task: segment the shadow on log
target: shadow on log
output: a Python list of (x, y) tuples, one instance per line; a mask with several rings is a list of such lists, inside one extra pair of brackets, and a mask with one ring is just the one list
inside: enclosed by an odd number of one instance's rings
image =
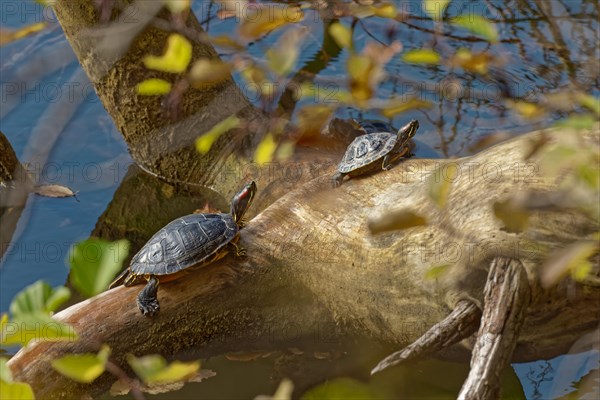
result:
[[(119, 287), (57, 313), (56, 319), (72, 324), (81, 337), (79, 342), (61, 343), (38, 342), (22, 350), (8, 362), (15, 378), (32, 384), (38, 398), (70, 398), (86, 393), (98, 394), (105, 391), (113, 378), (105, 375), (91, 386), (75, 384), (51, 369), (50, 360), (65, 354), (96, 351), (102, 342), (111, 345), (115, 361), (123, 365), (126, 352), (141, 355), (149, 353), (177, 354), (194, 347), (204, 358), (233, 351), (279, 349), (322, 340), (323, 335), (341, 341), (358, 335), (383, 344), (402, 346), (411, 343), (448, 314), (465, 297), (478, 304), (483, 303), (483, 290), (491, 261), (497, 256), (520, 259), (527, 274), (532, 295), (511, 361), (523, 361), (549, 358), (565, 352), (582, 335), (595, 329), (600, 321), (599, 287), (566, 280), (546, 291), (537, 283), (538, 269), (551, 250), (562, 247), (598, 230), (598, 222), (576, 209), (533, 211), (527, 230), (519, 234), (505, 232), (502, 222), (494, 216), (492, 204), (517, 191), (531, 191), (543, 196), (555, 190), (555, 182), (541, 175), (527, 181), (514, 179), (513, 164), (522, 161), (531, 140), (539, 138), (540, 132), (525, 135), (488, 149), (476, 155), (455, 160), (409, 159), (388, 171), (345, 182), (340, 188), (331, 189), (331, 170), (277, 200), (248, 223), (241, 233), (240, 244), (248, 250), (248, 256), (242, 260), (229, 257), (160, 287), (161, 312), (151, 320), (140, 315), (134, 300), (141, 287)], [(428, 219), (429, 225), (373, 236), (367, 230), (367, 219), (391, 209), (409, 208)], [(435, 207), (429, 197), (428, 176), (445, 161), (471, 172), (455, 178), (445, 209)], [(450, 260), (442, 258), (449, 247), (463, 250), (443, 279), (424, 279), (429, 268)], [(581, 146), (598, 146), (599, 128), (582, 136)], [(495, 179), (489, 179), (484, 170), (491, 161), (500, 169)], [(295, 331), (299, 343), (290, 343), (289, 330)], [(550, 140), (567, 132), (548, 132)], [(594, 258), (594, 274), (598, 273), (598, 258)]]

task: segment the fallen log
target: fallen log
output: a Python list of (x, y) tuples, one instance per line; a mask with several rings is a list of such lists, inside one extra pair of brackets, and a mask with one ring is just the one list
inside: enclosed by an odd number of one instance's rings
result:
[[(491, 203), (517, 191), (534, 191), (542, 196), (553, 192), (557, 183), (541, 174), (518, 180), (511, 169), (529, 150), (527, 143), (540, 138), (540, 131), (510, 140), (469, 157), (453, 160), (410, 159), (385, 172), (349, 181), (331, 190), (331, 171), (280, 198), (250, 221), (241, 234), (240, 244), (249, 251), (246, 259), (227, 258), (160, 287), (161, 312), (154, 318), (141, 317), (134, 300), (141, 286), (116, 288), (57, 313), (56, 319), (73, 325), (82, 339), (76, 342), (37, 342), (22, 350), (8, 362), (15, 378), (32, 384), (38, 398), (73, 398), (84, 393), (99, 394), (115, 379), (105, 374), (91, 386), (75, 384), (51, 369), (49, 361), (64, 354), (96, 351), (102, 342), (111, 345), (115, 362), (123, 364), (125, 354), (161, 353), (169, 356), (193, 348), (205, 357), (236, 351), (268, 350), (297, 347), (360, 336), (393, 346), (408, 345), (447, 315), (461, 300), (469, 299), (476, 304), (483, 304), (483, 290), (491, 261), (498, 256), (519, 259), (527, 274), (532, 295), (511, 361), (523, 361), (549, 358), (565, 352), (582, 335), (596, 329), (600, 320), (600, 287), (566, 279), (546, 290), (538, 282), (538, 269), (550, 252), (599, 230), (598, 222), (579, 210), (550, 209), (532, 212), (527, 230), (521, 233), (509, 233), (494, 215)], [(389, 209), (409, 208), (427, 219), (427, 225), (371, 236), (366, 220)], [(470, 171), (454, 178), (445, 209), (432, 205), (429, 178), (442, 161)], [(446, 261), (454, 264), (442, 278), (426, 279), (427, 270)], [(599, 126), (581, 137), (581, 147), (598, 146)], [(497, 169), (493, 180), (484, 172), (492, 162)], [(557, 130), (546, 133), (550, 141), (567, 132)], [(448, 255), (447, 249), (463, 249), (462, 256)], [(596, 256), (592, 273), (598, 275), (598, 260)]]

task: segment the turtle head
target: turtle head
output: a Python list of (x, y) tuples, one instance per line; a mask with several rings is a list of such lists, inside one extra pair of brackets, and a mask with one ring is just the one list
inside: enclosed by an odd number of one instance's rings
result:
[(243, 216), (251, 204), (257, 189), (256, 184), (253, 180), (251, 182), (245, 185), (233, 198), (231, 204), (231, 213), (236, 223), (240, 222)]
[(405, 141), (412, 138), (416, 133), (416, 132), (419, 127), (419, 123), (417, 119), (411, 121), (406, 125), (398, 130), (398, 134), (397, 132), (398, 137)]

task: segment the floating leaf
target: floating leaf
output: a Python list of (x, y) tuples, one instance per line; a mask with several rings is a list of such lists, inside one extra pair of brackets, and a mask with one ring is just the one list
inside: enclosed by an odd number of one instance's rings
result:
[(411, 98), (407, 100), (397, 99), (391, 99), (384, 108), (381, 109), (381, 114), (388, 118), (391, 118), (396, 115), (413, 109), (431, 108), (433, 103), (415, 98)]
[(295, 67), (299, 52), (300, 45), (308, 32), (306, 28), (302, 27), (303, 28), (293, 28), (286, 31), (277, 42), (274, 46), (267, 50), (266, 55), (268, 65), (274, 72), (280, 76), (284, 76), (290, 72)]
[(423, 5), (424, 11), (428, 14), (435, 20), (442, 20), (445, 10), (450, 1), (451, 0), (424, 0)]
[(587, 114), (582, 114), (578, 115), (573, 115), (554, 124), (558, 127), (563, 127), (572, 128), (578, 130), (590, 129), (597, 123), (597, 119), (591, 115)]
[(189, 79), (193, 86), (200, 88), (217, 84), (230, 77), (231, 73), (231, 67), (230, 65), (219, 60), (213, 60), (205, 58), (201, 58), (193, 64), (189, 74)]
[(8, 358), (4, 357), (0, 357), (0, 380), (4, 381), (5, 382), (11, 382), (13, 381), (12, 374), (8, 366), (7, 367)]
[(42, 185), (38, 185), (34, 187), (33, 191), (37, 194), (45, 197), (56, 198), (71, 197), (76, 195), (76, 193), (66, 186), (55, 184), (46, 184)]
[(451, 179), (446, 179), (446, 174), (443, 173), (446, 166), (442, 165), (433, 172), (428, 179), (429, 189), (428, 193), (430, 198), (438, 207), (443, 208), (446, 204), (449, 197), (452, 182)]
[(541, 117), (547, 112), (541, 107), (534, 103), (527, 102), (523, 101), (507, 101), (507, 105), (508, 105), (513, 109), (518, 112), (521, 116), (527, 119), (533, 119)]
[(236, 116), (232, 115), (217, 124), (209, 131), (204, 134), (197, 139), (195, 143), (197, 151), (201, 154), (206, 154), (209, 152), (212, 145), (221, 135), (231, 129), (235, 128), (240, 125), (240, 120)]
[(137, 358), (131, 355), (127, 357), (128, 362), (134, 371), (146, 384), (174, 382), (184, 380), (196, 374), (200, 367), (200, 361), (190, 362), (173, 361), (171, 364), (167, 364), (166, 360), (159, 355), (149, 355)]
[(254, 155), (254, 161), (260, 165), (271, 162), (273, 158), (273, 155), (277, 146), (277, 144), (272, 134), (267, 134), (258, 145)]
[(424, 275), (425, 279), (433, 280), (438, 278), (447, 272), (449, 267), (452, 266), (449, 264), (442, 264), (444, 265), (440, 265), (434, 266), (428, 269)]
[(382, 233), (392, 231), (407, 229), (414, 227), (427, 225), (427, 221), (425, 217), (417, 214), (410, 210), (403, 209), (401, 210), (391, 211), (377, 218), (370, 219), (368, 222), (368, 227), (371, 233), (374, 234)]
[(79, 339), (73, 328), (52, 318), (48, 314), (40, 312), (20, 315), (19, 318), (7, 321), (4, 316), (1, 326), (0, 341), (1, 345), (6, 346), (19, 345), (26, 346), (31, 340), (50, 341), (73, 341)]
[(427, 49), (417, 49), (415, 50), (411, 50), (403, 54), (402, 59), (406, 62), (418, 64), (439, 64), (441, 59), (440, 54), (433, 50)]
[(10, 31), (2, 29), (0, 31), (0, 46), (7, 44), (25, 37), (35, 33), (39, 32), (47, 27), (47, 22), (39, 22), (29, 25), (28, 25), (13, 31)]
[(514, 198), (506, 199), (508, 200), (495, 202), (493, 206), (494, 211), (494, 215), (504, 223), (506, 231), (510, 233), (518, 233), (523, 231), (527, 228), (529, 220), (529, 211), (524, 206), (522, 202)]
[(30, 385), (26, 383), (20, 382), (8, 382), (0, 381), (0, 399), (21, 400), (34, 400), (35, 398), (33, 391)]
[(209, 37), (209, 42), (216, 46), (226, 47), (238, 51), (245, 50), (246, 48), (245, 46), (228, 36), (222, 35), (217, 36), (213, 36)]
[(273, 4), (265, 5), (254, 3), (253, 5), (246, 8), (239, 30), (240, 36), (249, 39), (255, 39), (286, 24), (299, 22), (303, 20), (304, 15), (300, 7), (289, 5), (282, 6)]
[(87, 297), (91, 297), (106, 290), (117, 273), (122, 270), (122, 265), (129, 252), (129, 244), (127, 240), (122, 240), (111, 242), (95, 238), (90, 238), (72, 246), (69, 254), (68, 261), (71, 268), (70, 280), (73, 286), (82, 294)]
[(322, 129), (330, 118), (334, 111), (332, 107), (321, 105), (309, 105), (298, 110), (297, 120), (298, 118), (298, 128), (302, 136), (302, 139), (308, 139), (313, 138), (321, 134)]
[(147, 55), (142, 59), (147, 68), (165, 72), (176, 73), (182, 73), (187, 69), (192, 57), (192, 45), (186, 38), (178, 34), (172, 34), (168, 37), (167, 46), (164, 55), (160, 56)]
[(346, 26), (340, 23), (332, 23), (329, 27), (329, 33), (333, 38), (338, 46), (342, 48), (352, 48), (352, 31)]
[(490, 63), (493, 59), (492, 55), (486, 52), (477, 53), (473, 53), (469, 50), (464, 48), (459, 48), (451, 59), (451, 64), (462, 68), (467, 71), (470, 71), (481, 74), (486, 74), (488, 71), (488, 67)]
[(49, 285), (41, 280), (39, 280), (19, 292), (13, 299), (9, 308), (13, 318), (17, 318), (22, 315), (38, 312), (49, 313), (54, 311), (70, 297), (70, 290), (63, 286), (59, 286), (54, 289)]
[(136, 92), (140, 95), (148, 95), (146, 96), (155, 95), (162, 95), (166, 94), (170, 92), (172, 87), (171, 83), (166, 81), (162, 79), (155, 78), (151, 78), (141, 82), (136, 85)]
[(350, 91), (355, 100), (361, 101), (370, 99), (373, 95), (373, 89), (370, 84), (370, 77), (375, 66), (372, 60), (368, 57), (364, 55), (351, 55), (348, 57), (347, 66), (348, 72), (350, 79)]
[(489, 41), (489, 42), (494, 43), (498, 41), (498, 33), (495, 26), (490, 22), (483, 17), (478, 15), (468, 14), (470, 15), (459, 16), (451, 20), (452, 24), (463, 28), (468, 30), (473, 33), (482, 37)]
[(591, 267), (588, 259), (599, 251), (599, 242), (592, 240), (582, 240), (567, 246), (550, 254), (548, 258), (541, 268), (540, 273), (540, 280), (541, 284), (545, 289), (553, 286), (557, 283), (566, 275), (570, 272), (578, 279), (582, 280), (587, 277), (587, 273)]
[(91, 383), (105, 371), (106, 363), (110, 354), (110, 348), (104, 344), (98, 354), (92, 354), (88, 353), (84, 354), (73, 354), (64, 356), (51, 362), (53, 368), (63, 375), (75, 381), (82, 383)]

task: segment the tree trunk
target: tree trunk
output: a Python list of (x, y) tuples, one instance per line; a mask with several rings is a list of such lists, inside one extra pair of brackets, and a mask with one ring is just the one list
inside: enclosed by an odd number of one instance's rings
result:
[[(556, 190), (556, 182), (540, 175), (515, 180), (514, 163), (521, 163), (531, 141), (539, 138), (540, 132), (519, 137), (472, 156), (454, 160), (410, 159), (387, 171), (349, 181), (336, 189), (330, 189), (332, 170), (282, 197), (251, 220), (242, 231), (240, 244), (248, 250), (248, 256), (240, 260), (232, 256), (159, 287), (160, 312), (154, 319), (141, 316), (134, 302), (141, 287), (119, 287), (61, 311), (56, 318), (74, 325), (82, 340), (71, 343), (36, 343), (22, 350), (8, 363), (16, 379), (30, 382), (39, 398), (71, 398), (87, 391), (98, 393), (106, 389), (112, 378), (106, 375), (91, 387), (76, 384), (58, 374), (48, 365), (52, 359), (67, 353), (96, 351), (101, 343), (109, 343), (116, 361), (124, 364), (124, 354), (162, 353), (170, 356), (194, 347), (204, 357), (231, 351), (302, 347), (360, 336), (399, 347), (411, 343), (448, 314), (460, 300), (467, 298), (481, 303), (489, 264), (497, 256), (520, 259), (527, 273), (532, 296), (512, 360), (521, 361), (549, 358), (565, 352), (579, 336), (596, 328), (600, 320), (599, 287), (566, 280), (544, 291), (537, 281), (539, 267), (552, 249), (564, 246), (599, 230), (598, 222), (577, 210), (549, 210), (532, 212), (527, 230), (518, 234), (506, 232), (501, 221), (495, 218), (491, 204), (517, 191), (532, 191), (543, 196)], [(373, 236), (367, 229), (367, 219), (391, 209), (409, 208), (427, 219), (428, 225)], [(429, 196), (431, 172), (441, 165), (453, 164), (462, 172), (453, 180), (447, 204), (443, 210), (434, 206)], [(452, 263), (446, 274), (433, 280), (423, 277), (432, 266)], [(582, 146), (598, 146), (599, 126), (582, 137)], [(497, 167), (492, 180), (487, 171), (491, 162)], [(549, 133), (550, 140), (568, 132), (556, 131)], [(598, 261), (595, 257), (593, 274), (598, 274)]]

